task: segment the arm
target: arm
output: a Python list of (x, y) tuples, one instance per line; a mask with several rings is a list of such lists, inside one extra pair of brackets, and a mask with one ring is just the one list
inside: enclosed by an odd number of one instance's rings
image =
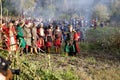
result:
[(6, 80), (6, 78), (1, 72), (0, 75), (0, 80)]
[(10, 69), (6, 70), (8, 71), (1, 71), (0, 74), (0, 80), (12, 80), (13, 79), (13, 75)]
[(12, 80), (13, 76), (13, 75), (10, 69), (8, 69), (7, 72), (6, 80)]

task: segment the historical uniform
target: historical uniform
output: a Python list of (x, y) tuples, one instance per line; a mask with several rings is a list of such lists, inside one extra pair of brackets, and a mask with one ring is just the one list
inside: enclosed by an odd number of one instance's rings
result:
[(9, 44), (10, 48), (10, 51), (16, 51), (17, 49), (17, 45), (16, 32), (15, 28), (11, 22), (9, 25), (9, 34), (10, 46)]
[(37, 50), (37, 29), (34, 23), (33, 22), (33, 27), (31, 28), (32, 36), (32, 46), (31, 53), (33, 53), (33, 48), (36, 54), (37, 52), (38, 54)]
[[(77, 35), (73, 30), (72, 25), (71, 27), (70, 25), (69, 30), (70, 31), (66, 32), (67, 37), (65, 41), (65, 49), (64, 49), (66, 53), (67, 54), (72, 55), (77, 54), (75, 53), (79, 51), (77, 51), (78, 49), (77, 48), (78, 46), (76, 42), (76, 40), (77, 40), (79, 39), (75, 37), (77, 37)], [(77, 46), (77, 47), (76, 48), (76, 46)]]
[(74, 55), (77, 55), (75, 54), (80, 52), (79, 44), (78, 46), (78, 44), (80, 36), (80, 34), (75, 31), (74, 32), (74, 41), (75, 51)]
[(52, 36), (52, 30), (50, 25), (49, 27), (45, 32), (45, 45), (47, 49), (47, 52), (50, 53), (50, 49), (52, 46), (52, 38), (53, 34)]
[(26, 46), (26, 42), (24, 38), (23, 29), (19, 24), (17, 27), (17, 37), (19, 41), (19, 46), (23, 48), (27, 47)]
[(5, 49), (9, 50), (10, 41), (8, 37), (9, 37), (9, 28), (7, 27), (5, 23), (3, 23), (1, 28), (2, 36), (2, 45), (3, 49)]
[(23, 50), (26, 46), (26, 42), (24, 38), (23, 30), (23, 26), (21, 22), (20, 25), (17, 26), (17, 37), (19, 41), (20, 54), (21, 56), (23, 54)]
[(51, 47), (52, 45), (52, 33), (51, 29), (48, 29), (46, 32), (46, 40), (45, 38), (46, 43), (46, 47)]
[(24, 28), (24, 36), (26, 43), (26, 53), (28, 53), (28, 52), (29, 47), (31, 52), (32, 47), (31, 49), (32, 43), (32, 38), (31, 25), (32, 27), (31, 23), (28, 23), (24, 26), (23, 30)]
[[(41, 23), (39, 28), (37, 30), (38, 38), (37, 42), (37, 46), (39, 50), (40, 51), (43, 52), (45, 45), (45, 40), (44, 42), (45, 36), (45, 32), (43, 27), (43, 23)], [(42, 50), (43, 51), (41, 51), (41, 50)]]
[(31, 31), (32, 29), (32, 47), (35, 48), (36, 47), (37, 39), (37, 29), (34, 25), (34, 27), (32, 27)]
[(60, 53), (60, 49), (62, 40), (62, 32), (58, 26), (57, 26), (54, 32), (54, 41), (55, 51), (56, 53)]
[(31, 40), (32, 42), (31, 37), (32, 39), (31, 28), (27, 26), (26, 26), (24, 28), (24, 37), (27, 45), (30, 46), (32, 45)]
[(71, 54), (75, 53), (75, 46), (73, 45), (74, 41), (73, 39), (74, 33), (72, 32), (68, 32), (67, 34), (67, 38), (65, 42), (65, 52), (69, 54), (69, 55), (73, 55)]

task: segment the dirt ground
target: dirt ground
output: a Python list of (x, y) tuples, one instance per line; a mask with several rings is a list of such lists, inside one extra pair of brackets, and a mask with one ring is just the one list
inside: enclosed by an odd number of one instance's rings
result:
[(31, 57), (29, 57), (29, 60), (34, 61), (39, 61), (41, 65), (40, 66), (43, 70), (47, 70), (49, 68), (54, 72), (58, 73), (68, 71), (68, 70), (73, 72), (76, 75), (82, 80), (120, 80), (120, 56), (113, 55), (111, 54), (100, 53), (94, 52), (95, 53), (90, 53), (84, 52), (86, 53), (80, 53), (79, 55), (75, 56), (66, 56), (63, 54), (59, 55), (61, 54), (44, 54), (34, 55)]

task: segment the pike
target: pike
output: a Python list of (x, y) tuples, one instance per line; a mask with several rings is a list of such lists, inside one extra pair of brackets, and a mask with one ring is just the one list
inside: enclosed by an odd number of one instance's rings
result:
[[(1, 10), (1, 17), (0, 28), (2, 27), (2, 0), (0, 0)], [(1, 34), (1, 30), (0, 33), (0, 39), (2, 35)], [(1, 39), (0, 41), (1, 43)]]
[(1, 10), (1, 25), (2, 23), (2, 0), (0, 0)]

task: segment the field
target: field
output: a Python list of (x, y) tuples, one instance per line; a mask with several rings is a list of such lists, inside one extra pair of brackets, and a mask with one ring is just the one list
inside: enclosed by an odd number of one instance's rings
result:
[[(72, 57), (63, 55), (55, 54), (48, 55), (50, 54), (46, 54), (32, 55), (34, 54), (23, 55), (22, 57), (18, 57), (17, 62), (15, 61), (16, 64), (15, 67), (14, 67), (12, 63), (12, 68), (16, 68), (20, 68), (21, 69), (21, 73), (18, 77), (17, 75), (17, 80), (119, 80), (120, 78), (120, 58), (115, 56), (113, 56), (110, 54), (93, 53), (80, 53), (79, 55), (75, 57), (76, 56)], [(4, 54), (2, 50), (1, 54)], [(14, 76), (14, 79), (16, 79), (16, 76)], [(14, 63), (14, 60), (13, 61)]]
[[(89, 40), (86, 41), (88, 42), (81, 42), (80, 45), (81, 49), (81, 53), (76, 56), (67, 56), (65, 55), (63, 50), (61, 50), (61, 54), (53, 54), (55, 53), (49, 54), (45, 54), (41, 53), (37, 55), (33, 54), (24, 54), (23, 56), (19, 56), (19, 53), (15, 54), (14, 55), (12, 61), (13, 62), (11, 66), (11, 68), (15, 69), (20, 68), (21, 72), (22, 73), (18, 76), (15, 75), (14, 78), (16, 80), (120, 80), (120, 58), (119, 47), (117, 47), (116, 46), (116, 45), (119, 46), (119, 37), (115, 39), (117, 40), (114, 41), (117, 41), (113, 47), (113, 48), (116, 47), (116, 48), (117, 49), (112, 50), (111, 46), (107, 46), (107, 44), (105, 39), (104, 42), (106, 45), (104, 43), (105, 48), (105, 49), (97, 47), (102, 45), (99, 44), (99, 42), (102, 43), (101, 40), (97, 39), (96, 37), (96, 40), (99, 40), (99, 41), (95, 43), (95, 39), (93, 45), (89, 44), (91, 42), (90, 38), (96, 35), (98, 36), (98, 37), (102, 35), (98, 34), (96, 34), (92, 36), (89, 36)], [(6, 57), (8, 54), (8, 52), (1, 50), (0, 52), (0, 56)], [(89, 31), (95, 33), (99, 31), (101, 31), (101, 29), (98, 29), (98, 31)], [(103, 30), (106, 31), (106, 29)], [(109, 30), (108, 28), (107, 30)], [(117, 36), (116, 34), (115, 36)], [(112, 37), (114, 37), (113, 35)], [(109, 50), (110, 48), (111, 50)]]

